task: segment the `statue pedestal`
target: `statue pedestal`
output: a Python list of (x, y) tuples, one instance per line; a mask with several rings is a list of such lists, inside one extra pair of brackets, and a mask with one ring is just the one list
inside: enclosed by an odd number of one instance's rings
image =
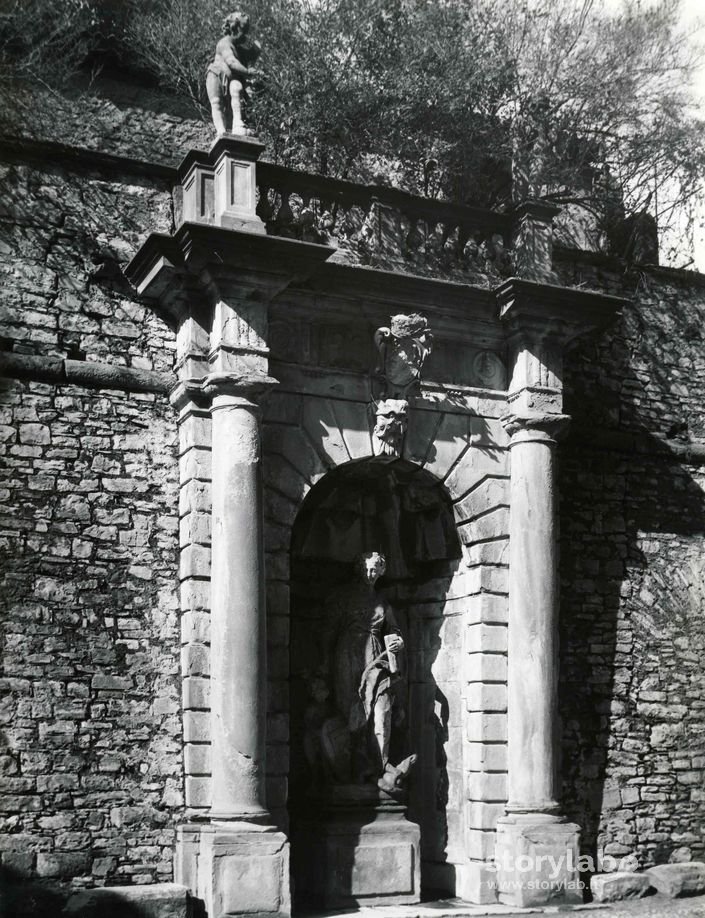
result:
[(406, 805), (398, 802), (373, 786), (344, 785), (331, 788), (316, 796), (310, 796), (297, 814), (292, 854), (295, 861), (294, 874), (297, 879), (296, 898), (305, 904), (327, 909), (380, 904), (411, 904), (420, 901), (420, 828), (406, 818)]

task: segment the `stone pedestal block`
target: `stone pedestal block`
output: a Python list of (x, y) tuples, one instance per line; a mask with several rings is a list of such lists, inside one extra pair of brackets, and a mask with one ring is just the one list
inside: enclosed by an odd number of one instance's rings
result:
[(229, 824), (212, 823), (201, 830), (198, 863), (198, 896), (205, 902), (208, 918), (225, 918), (242, 915), (285, 918), (291, 914), (289, 887), (289, 846), (285, 835), (271, 827), (234, 822)]
[(417, 903), (420, 899), (420, 828), (406, 818), (406, 807), (373, 788), (365, 789), (356, 787), (347, 798), (342, 787), (338, 799), (311, 799), (309, 812), (297, 817), (293, 842), (294, 872), (297, 899), (302, 904), (328, 909), (381, 904), (395, 905)]
[(497, 824), (496, 858), (498, 898), (501, 903), (523, 908), (536, 905), (582, 903), (583, 899), (577, 866), (579, 854), (579, 826), (548, 817), (543, 819), (535, 814), (524, 816), (519, 815), (502, 817)]
[(215, 141), (208, 153), (198, 150), (190, 151), (179, 166), (178, 173), (179, 181), (183, 188), (183, 221), (211, 224), (225, 228), (265, 234), (265, 226), (256, 214), (256, 161), (264, 148), (262, 144), (254, 138), (224, 134)]

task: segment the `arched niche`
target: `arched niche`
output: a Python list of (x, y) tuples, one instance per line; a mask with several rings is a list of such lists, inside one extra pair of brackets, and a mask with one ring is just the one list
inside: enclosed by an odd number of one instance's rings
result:
[(289, 796), (292, 828), (292, 861), (296, 888), (298, 866), (306, 852), (297, 851), (297, 817), (303, 812), (309, 820), (317, 789), (313, 785), (320, 778), (312, 761), (312, 731), (316, 731), (314, 685), (321, 675), (333, 598), (353, 580), (355, 559), (364, 551), (380, 551), (387, 559), (387, 571), (377, 584), (380, 592), (392, 607), (404, 640), (402, 687), (406, 708), (404, 727), (394, 735), (389, 757), (394, 763), (413, 752), (419, 757), (408, 784), (408, 816), (421, 825), (421, 850), (433, 860), (444, 859), (448, 833), (444, 812), (448, 797), (448, 775), (445, 768), (444, 728), (447, 736), (447, 702), (433, 679), (432, 666), (441, 643), (442, 619), (422, 616), (422, 603), (436, 606), (444, 601), (446, 589), (461, 562), (462, 553), (450, 496), (442, 483), (429, 472), (405, 460), (367, 459), (346, 464), (327, 473), (309, 492), (293, 525), (291, 545), (291, 638), (290, 649), (291, 695)]

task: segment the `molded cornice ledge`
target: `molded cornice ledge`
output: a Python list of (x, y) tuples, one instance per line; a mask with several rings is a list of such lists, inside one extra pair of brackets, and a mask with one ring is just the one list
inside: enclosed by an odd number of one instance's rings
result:
[(508, 398), (511, 415), (562, 414), (563, 356), (581, 337), (612, 322), (626, 303), (625, 299), (595, 292), (544, 284), (522, 278), (511, 278), (495, 291), (501, 321), (505, 329), (509, 352), (510, 379)]
[(542, 283), (523, 278), (514, 277), (509, 279), (495, 291), (500, 317), (510, 333), (523, 328), (541, 330), (555, 338), (567, 349), (583, 335), (605, 326), (618, 317), (622, 308), (628, 301), (623, 298), (597, 292)]
[(336, 251), (332, 247), (199, 223), (185, 221), (173, 235), (154, 233), (150, 235), (125, 270), (125, 274), (141, 296), (158, 303), (157, 310), (175, 327), (194, 305), (194, 296), (203, 298), (206, 291), (200, 282), (206, 268), (217, 269), (217, 273), (232, 272), (255, 299), (268, 300), (292, 283), (304, 281)]

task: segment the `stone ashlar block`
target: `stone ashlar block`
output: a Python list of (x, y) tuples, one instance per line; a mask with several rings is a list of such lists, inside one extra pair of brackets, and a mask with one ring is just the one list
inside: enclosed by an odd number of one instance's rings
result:
[(193, 447), (211, 449), (211, 419), (209, 414), (200, 414), (194, 412), (179, 422), (179, 451), (181, 456)]
[(197, 544), (190, 544), (180, 550), (180, 579), (184, 580), (192, 578), (208, 578), (210, 575), (211, 553), (210, 547)]
[(209, 513), (211, 506), (211, 483), (192, 479), (181, 486), (179, 492), (179, 515), (180, 517), (192, 512), (202, 512)]
[(491, 541), (474, 543), (464, 546), (465, 559), (468, 566), (479, 565), (508, 565), (509, 561), (509, 542), (508, 538), (502, 538)]
[(467, 624), (483, 623), (488, 624), (508, 624), (508, 597), (489, 593), (480, 593), (464, 599), (464, 619)]
[(464, 545), (469, 545), (491, 539), (496, 539), (508, 536), (509, 530), (509, 510), (505, 507), (498, 507), (481, 516), (458, 527), (461, 540)]
[(182, 549), (193, 543), (197, 543), (206, 545), (210, 545), (211, 541), (211, 516), (209, 513), (194, 511), (182, 517), (179, 523), (180, 535), (180, 546)]
[(659, 865), (651, 868), (645, 872), (651, 885), (660, 893), (672, 898), (688, 895), (699, 894), (705, 892), (705, 863), (695, 861), (684, 863)]
[(333, 467), (346, 463), (351, 458), (337, 418), (334, 405), (330, 400), (308, 398), (304, 403), (304, 410), (303, 425), (316, 448), (316, 452), (328, 462)]
[(200, 676), (189, 676), (182, 681), (182, 698), (184, 710), (195, 709), (200, 709), (205, 710), (210, 708), (210, 679)]
[(466, 846), (466, 853), (472, 860), (487, 861), (493, 859), (496, 842), (496, 833), (490, 830), (488, 831), (473, 828), (467, 830), (465, 834)]
[(468, 800), (492, 803), (500, 802), (505, 803), (507, 799), (507, 774), (500, 773), (468, 772), (466, 776), (466, 795)]
[(643, 897), (651, 887), (651, 882), (646, 874), (642, 874), (626, 872), (616, 872), (612, 873), (598, 874), (592, 876), (590, 880), (590, 889), (595, 902), (610, 902)]
[(186, 806), (195, 808), (208, 807), (211, 805), (211, 778), (208, 776), (195, 776), (187, 774), (185, 778), (185, 800)]
[(503, 713), (469, 712), (466, 716), (466, 737), (469, 742), (507, 742), (507, 716)]
[(210, 613), (198, 610), (188, 610), (181, 616), (181, 640), (182, 644), (194, 643), (207, 644), (210, 640)]
[(481, 861), (468, 861), (455, 867), (455, 883), (456, 895), (464, 901), (485, 905), (496, 903), (496, 873), (494, 865)]
[(466, 806), (467, 827), (472, 829), (489, 830), (495, 829), (498, 820), (505, 815), (505, 807), (503, 802), (493, 802), (471, 801)]
[(335, 414), (342, 433), (343, 439), (351, 458), (355, 460), (369, 457), (373, 455), (371, 432), (371, 424), (368, 405), (365, 403), (340, 400), (335, 402)]
[(488, 476), (497, 477), (505, 477), (508, 472), (508, 450), (490, 447), (477, 448), (473, 447), (464, 453), (462, 457), (451, 470), (445, 480), (444, 484), (454, 500), (461, 499)]
[(434, 449), (430, 450), (426, 458), (425, 468), (441, 480), (445, 477), (453, 466), (470, 444), (472, 435), (471, 431), (473, 419), (469, 415), (457, 414), (443, 414), (440, 425), (434, 439)]
[(465, 632), (465, 650), (467, 654), (490, 653), (506, 653), (508, 636), (506, 626), (501, 624), (494, 624), (474, 623), (467, 626)]
[(65, 918), (96, 918), (96, 916), (125, 915), (138, 915), (142, 918), (189, 918), (191, 911), (189, 890), (184, 886), (170, 883), (96, 888), (75, 893), (70, 897), (62, 913)]
[(467, 769), (474, 772), (489, 771), (506, 771), (508, 760), (507, 747), (505, 743), (469, 742), (464, 746), (465, 762)]
[(467, 683), (479, 682), (488, 683), (492, 682), (507, 683), (507, 655), (498, 653), (474, 653), (465, 655), (463, 661), (463, 678)]
[(210, 673), (210, 648), (206, 645), (198, 643), (190, 643), (182, 646), (181, 651), (181, 670), (184, 677), (195, 676), (208, 676)]
[(309, 437), (300, 428), (286, 427), (279, 425), (273, 425), (265, 428), (263, 434), (263, 451), (266, 456), (273, 454), (284, 457), (309, 483), (313, 484), (326, 472), (327, 468), (318, 455)]
[(186, 744), (184, 748), (184, 768), (187, 775), (204, 777), (211, 774), (211, 748), (210, 744)]
[(181, 608), (184, 613), (195, 610), (203, 611), (209, 614), (210, 606), (210, 581), (188, 578), (181, 583), (180, 592), (180, 604)]
[(210, 742), (210, 712), (206, 711), (185, 711), (183, 715), (184, 737), (184, 742), (189, 743), (197, 743)]
[(466, 709), (471, 712), (475, 711), (484, 712), (503, 712), (507, 710), (507, 689), (506, 685), (499, 683), (488, 684), (476, 682), (467, 685), (465, 694), (466, 700)]
[(195, 447), (190, 449), (183, 455), (179, 459), (179, 479), (182, 485), (194, 479), (204, 482), (210, 482), (212, 478), (212, 457), (209, 449)]

